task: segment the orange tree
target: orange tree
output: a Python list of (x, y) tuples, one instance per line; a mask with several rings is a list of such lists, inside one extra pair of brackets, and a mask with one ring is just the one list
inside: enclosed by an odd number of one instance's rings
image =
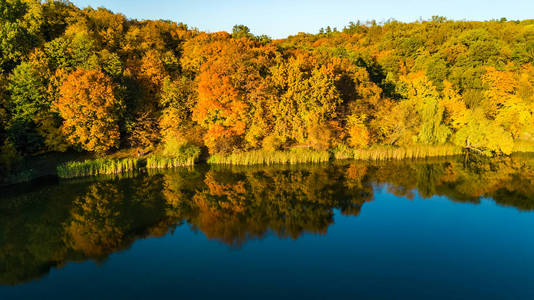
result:
[(253, 106), (257, 99), (257, 94), (265, 75), (261, 74), (266, 70), (269, 50), (258, 47), (255, 42), (244, 39), (229, 39), (220, 41), (216, 41), (206, 47), (220, 49), (216, 55), (208, 57), (206, 62), (201, 66), (198, 78), (198, 101), (193, 111), (192, 119), (207, 130), (203, 140), (211, 152), (227, 152), (243, 146), (242, 139), (251, 120), (249, 115)]
[(68, 140), (71, 144), (78, 146), (85, 150), (92, 151), (102, 152), (118, 146), (120, 134), (119, 131), (119, 118), (122, 106), (121, 101), (115, 96), (114, 91), (115, 87), (110, 78), (100, 71), (79, 69), (69, 75), (60, 88), (60, 96), (55, 106), (64, 120), (62, 129)]

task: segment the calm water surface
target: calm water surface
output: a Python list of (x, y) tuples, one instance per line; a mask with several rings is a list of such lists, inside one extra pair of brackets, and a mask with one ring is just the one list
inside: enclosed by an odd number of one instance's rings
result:
[(88, 178), (12, 188), (0, 192), (0, 299), (36, 298), (77, 299), (170, 297), (175, 298), (386, 298), (460, 298), (534, 299), (534, 158), (517, 157), (499, 160), (466, 162), (461, 158), (414, 162), (366, 163), (348, 162), (316, 165), (234, 168), (200, 166), (195, 168), (115, 177)]

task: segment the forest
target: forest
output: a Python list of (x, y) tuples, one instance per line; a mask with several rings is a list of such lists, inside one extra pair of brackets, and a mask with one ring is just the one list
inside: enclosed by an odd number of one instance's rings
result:
[(534, 150), (534, 20), (453, 21), (439, 16), (411, 23), (397, 21), (352, 23), (341, 29), (327, 27), (316, 33), (301, 33), (278, 40), (254, 35), (245, 25), (235, 25), (232, 32), (202, 32), (187, 25), (166, 20), (135, 20), (103, 8), (79, 8), (67, 1), (49, 0), (0, 0), (0, 175), (5, 177), (16, 162), (32, 157), (54, 153), (93, 153), (100, 157), (134, 148), (171, 157), (201, 151), (212, 157), (252, 152), (260, 153), (298, 149), (336, 153), (358, 153), (383, 149), (437, 149), (454, 147), (490, 157)]

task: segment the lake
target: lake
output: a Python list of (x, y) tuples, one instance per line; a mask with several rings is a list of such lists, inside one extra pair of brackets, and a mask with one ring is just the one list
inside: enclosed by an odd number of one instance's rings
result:
[(468, 299), (473, 298), (534, 299), (534, 159), (526, 155), (492, 160), (453, 158), (430, 160), (365, 163), (345, 161), (327, 164), (259, 167), (227, 167), (200, 165), (196, 167), (138, 174), (42, 182), (2, 190), (0, 204), (0, 299), (36, 298), (75, 299), (170, 297), (175, 298), (309, 298), (313, 299), (396, 298)]

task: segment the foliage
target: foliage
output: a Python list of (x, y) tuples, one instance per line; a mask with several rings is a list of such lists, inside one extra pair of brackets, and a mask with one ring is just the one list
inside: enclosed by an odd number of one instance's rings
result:
[(79, 69), (68, 76), (60, 89), (60, 98), (55, 106), (64, 120), (63, 125), (63, 131), (70, 143), (79, 146), (85, 150), (102, 152), (118, 146), (120, 134), (118, 124), (118, 119), (120, 115), (121, 103), (116, 97), (113, 90), (114, 86), (110, 78), (99, 71)]
[(44, 75), (31, 64), (27, 62), (24, 62), (15, 68), (15, 69), (10, 77), (10, 83), (8, 89), (10, 93), (12, 118), (30, 120), (39, 112), (46, 110), (50, 105), (49, 100), (46, 93), (47, 87), (45, 80)]
[[(127, 147), (162, 150), (158, 155), (172, 159), (183, 145), (192, 145), (206, 150), (215, 157), (229, 157), (249, 152), (259, 156), (254, 161), (270, 160), (262, 154), (298, 147), (322, 151), (345, 148), (343, 154), (371, 149), (435, 149), (453, 144), (470, 151), (490, 156), (507, 155), (534, 141), (534, 37), (531, 20), (474, 22), (449, 20), (439, 17), (412, 23), (386, 22), (351, 23), (342, 30), (327, 27), (316, 34), (302, 33), (277, 40), (254, 35), (246, 25), (235, 25), (231, 32), (205, 33), (174, 22), (158, 20), (132, 20), (103, 8), (80, 9), (66, 1), (8, 0), (0, 3), (0, 143), (10, 145), (22, 156), (70, 149), (89, 152), (107, 152)], [(435, 156), (433, 150), (417, 153)]]
[(364, 148), (368, 146), (369, 142), (369, 133), (364, 123), (366, 117), (365, 115), (361, 116), (356, 116), (352, 115), (354, 116), (349, 116), (348, 122), (349, 126), (348, 133), (350, 137), (349, 140), (350, 145), (356, 148)]
[(11, 171), (13, 167), (17, 162), (20, 158), (20, 157), (15, 148), (13, 144), (8, 141), (6, 141), (0, 149), (0, 177), (7, 178)]
[(237, 39), (242, 38), (252, 38), (253, 36), (250, 32), (250, 30), (247, 26), (243, 25), (234, 25), (232, 29), (232, 37)]

